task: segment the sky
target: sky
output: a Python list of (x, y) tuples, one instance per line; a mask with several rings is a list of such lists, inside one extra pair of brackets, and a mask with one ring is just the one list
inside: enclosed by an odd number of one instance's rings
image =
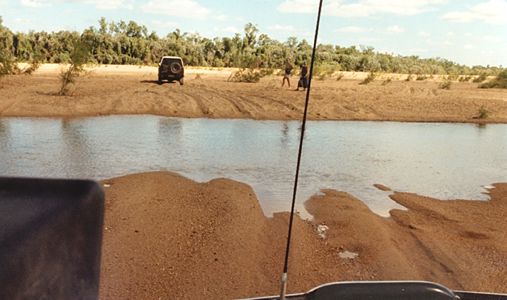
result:
[[(442, 57), (465, 65), (478, 65), (507, 66), (507, 0), (324, 0), (323, 12), (319, 42), (347, 46), (370, 46), (381, 52), (424, 57)], [(92, 25), (97, 26), (100, 17), (104, 17), (109, 21), (134, 20), (163, 36), (177, 28), (184, 32), (198, 33), (206, 37), (229, 36), (242, 31), (245, 24), (251, 22), (257, 25), (261, 32), (284, 42), (290, 36), (312, 40), (316, 17), (318, 0), (150, 0), (146, 1), (130, 0), (0, 0), (0, 15), (11, 30), (26, 32), (30, 30), (40, 31), (75, 30), (80, 31)]]

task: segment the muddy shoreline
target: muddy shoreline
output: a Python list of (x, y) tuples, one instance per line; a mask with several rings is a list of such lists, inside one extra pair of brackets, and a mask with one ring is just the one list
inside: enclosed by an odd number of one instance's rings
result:
[[(277, 213), (271, 219), (264, 215), (252, 189), (248, 185), (228, 179), (215, 179), (205, 183), (198, 183), (174, 173), (164, 172), (152, 172), (132, 175), (106, 180), (106, 208), (100, 295), (102, 299), (155, 299), (168, 297), (182, 299), (226, 299), (274, 294), (278, 292), (288, 218), (288, 213)], [(426, 280), (439, 282), (451, 288), (495, 292), (507, 292), (504, 280), (507, 276), (507, 183), (499, 183), (490, 191), (491, 201), (449, 200), (443, 201), (413, 194), (394, 192), (391, 199), (408, 208), (408, 211), (392, 210), (390, 218), (380, 217), (372, 212), (359, 200), (346, 193), (323, 189), (323, 195), (314, 196), (306, 202), (307, 209), (315, 218), (311, 221), (296, 218), (289, 276), (289, 292), (300, 292), (326, 282), (349, 280)], [(341, 258), (339, 254), (348, 251), (359, 255), (353, 259)], [(318, 225), (326, 225), (325, 238), (318, 235)]]
[[(305, 93), (281, 87), (281, 76), (269, 76), (254, 84), (226, 82), (232, 70), (189, 69), (186, 75), (186, 82), (184, 86), (166, 83), (160, 86), (156, 82), (156, 68), (130, 66), (102, 67), (94, 69), (78, 79), (72, 89), (72, 96), (60, 96), (54, 95), (59, 89), (58, 74), (61, 66), (45, 66), (31, 76), (23, 75), (7, 76), (0, 81), (0, 117), (61, 117), (65, 118), (106, 115), (145, 114), (192, 118), (220, 118), (266, 120), (300, 120), (303, 110)], [(369, 85), (360, 85), (364, 73), (349, 73), (340, 82), (333, 78), (313, 81), (312, 97), (309, 109), (309, 120), (346, 120), (424, 122), (503, 123), (507, 123), (507, 89), (479, 89), (476, 83), (453, 82), (450, 90), (439, 89), (440, 79), (405, 82), (400, 74), (384, 74)], [(477, 119), (482, 106), (487, 112), (487, 118)], [(384, 80), (393, 77), (392, 81), (383, 85)]]

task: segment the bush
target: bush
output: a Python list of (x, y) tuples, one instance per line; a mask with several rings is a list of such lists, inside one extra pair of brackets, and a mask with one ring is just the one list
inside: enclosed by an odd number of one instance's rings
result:
[(507, 88), (507, 69), (498, 74), (496, 78), (488, 82), (486, 82), (480, 85), (479, 87), (482, 88)]
[(19, 72), (27, 75), (31, 75), (34, 72), (40, 67), (42, 59), (39, 57), (35, 57), (29, 62), (28, 67), (27, 67)]
[(459, 75), (457, 74), (448, 74), (447, 76), (447, 80), (452, 81), (454, 81), (458, 79)]
[(469, 82), (472, 78), (473, 77), (469, 75), (467, 76), (460, 76), (458, 79), (459, 82)]
[(13, 56), (7, 51), (3, 49), (0, 49), (0, 76), (15, 74), (19, 71), (17, 65)]
[(382, 83), (383, 86), (384, 84), (384, 86), (392, 82), (392, 79), (390, 78), (385, 79)]
[(336, 80), (339, 81), (342, 79), (343, 79), (344, 75), (343, 73), (339, 73), (337, 76)]
[(449, 90), (451, 87), (452, 82), (448, 79), (447, 78), (444, 82), (440, 83), (439, 88), (441, 89), (445, 89)]
[(69, 91), (69, 84), (74, 83), (76, 78), (79, 77), (84, 70), (84, 67), (90, 56), (90, 52), (88, 46), (80, 40), (73, 40), (73, 49), (69, 56), (69, 60), (70, 66), (66, 71), (62, 71), (60, 75), (61, 86), (58, 95), (67, 95)]
[(317, 77), (317, 80), (321, 80), (322, 81), (326, 79), (327, 78), (327, 74), (323, 73), (321, 75), (320, 73)]
[(359, 83), (365, 85), (366, 85), (374, 81), (376, 77), (376, 74), (374, 72), (370, 72), (366, 78), (361, 82)]
[(408, 74), (407, 78), (404, 80), (408, 82), (412, 80), (412, 74)]
[(275, 73), (275, 69), (271, 68), (264, 68), (260, 70), (260, 74), (261, 72), (262, 77), (272, 75)]
[(247, 68), (249, 69), (242, 69), (236, 72), (235, 72), (229, 77), (228, 81), (234, 82), (238, 82), (255, 83), (259, 82), (261, 78), (267, 75), (269, 75), (269, 71), (262, 70), (258, 70), (251, 68)]
[(21, 71), (23, 75), (24, 74), (30, 75), (34, 72), (40, 67), (40, 63), (38, 62), (33, 62), (29, 64), (29, 66)]
[(489, 111), (483, 106), (482, 106), (479, 108), (477, 119), (485, 119), (489, 117)]
[(445, 89), (450, 90), (452, 83), (452, 82), (447, 80), (439, 84), (439, 88), (441, 89)]
[(427, 76), (423, 75), (417, 75), (416, 80), (419, 81), (423, 81), (427, 79)]
[(340, 69), (340, 66), (335, 64), (325, 63), (319, 63), (321, 64), (317, 64), (314, 68), (314, 75), (315, 73), (317, 79), (320, 80), (324, 80), (329, 77), (333, 75), (336, 71)]
[(487, 75), (484, 73), (481, 74), (477, 77), (473, 79), (473, 82), (476, 83), (480, 83), (486, 80), (487, 79)]

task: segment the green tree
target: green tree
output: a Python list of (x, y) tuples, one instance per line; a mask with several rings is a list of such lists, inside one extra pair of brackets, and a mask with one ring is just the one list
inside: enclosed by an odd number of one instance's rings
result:
[[(79, 37), (88, 47), (90, 54), (88, 62), (104, 64), (156, 64), (163, 55), (181, 56), (187, 65), (221, 67), (260, 68), (283, 68), (287, 59), (298, 65), (304, 61), (308, 63), (312, 52), (312, 46), (305, 40), (299, 40), (295, 37), (290, 37), (284, 43), (273, 39), (269, 35), (260, 33), (256, 25), (249, 23), (245, 25), (244, 32), (228, 37), (207, 38), (194, 33), (190, 34), (177, 29), (160, 38), (155, 32), (150, 32), (146, 26), (130, 21), (109, 22), (104, 18), (100, 18), (97, 28), (92, 25), (81, 33), (71, 31), (14, 33), (0, 23), (0, 53), (3, 61), (8, 61), (1, 66), (13, 65), (7, 62), (16, 61), (30, 62), (36, 60), (43, 62), (61, 63), (69, 61), (73, 48), (71, 41)], [(424, 74), (455, 74), (496, 76), (502, 71), (503, 67), (461, 65), (442, 58), (432, 58), (426, 59), (415, 56), (404, 56), (376, 52), (371, 46), (347, 47), (336, 45), (320, 44), (317, 49), (317, 65), (323, 70), (330, 70)]]
[(85, 64), (89, 61), (90, 53), (89, 46), (79, 38), (72, 40), (72, 49), (69, 56), (69, 67), (64, 71), (60, 75), (61, 85), (58, 95), (67, 95), (69, 91), (69, 85), (74, 83), (76, 78), (84, 71)]

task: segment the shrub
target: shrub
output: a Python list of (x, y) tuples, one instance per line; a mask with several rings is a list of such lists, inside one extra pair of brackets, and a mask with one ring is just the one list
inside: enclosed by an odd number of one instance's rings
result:
[(448, 74), (447, 76), (447, 80), (452, 81), (457, 80), (459, 76), (458, 74)]
[(472, 76), (468, 75), (466, 76), (460, 76), (458, 79), (459, 82), (469, 82), (472, 78)]
[(444, 89), (445, 89), (449, 90), (451, 87), (452, 82), (448, 79), (447, 78), (444, 82), (440, 83), (439, 88)]
[(324, 80), (329, 77), (333, 75), (336, 71), (340, 69), (340, 66), (335, 64), (326, 63), (322, 63), (317, 65), (316, 65), (314, 69), (314, 75), (315, 73), (317, 79), (320, 80)]
[(481, 106), (478, 111), (478, 116), (475, 118), (480, 119), (485, 119), (489, 117), (489, 111), (483, 106)]
[(423, 75), (417, 75), (416, 80), (419, 81), (423, 81), (427, 79), (427, 76)]
[(67, 70), (61, 72), (60, 77), (61, 86), (58, 95), (67, 95), (69, 91), (69, 84), (74, 83), (76, 78), (79, 77), (84, 70), (84, 67), (90, 56), (90, 52), (89, 49), (85, 43), (78, 39), (73, 41), (73, 49), (69, 56), (69, 62), (70, 64)]
[(15, 74), (18, 72), (18, 68), (14, 58), (9, 52), (3, 49), (0, 49), (0, 76)]
[(36, 56), (29, 62), (28, 67), (20, 71), (23, 74), (31, 75), (34, 72), (40, 67), (42, 59), (40, 56)]
[(384, 86), (392, 82), (392, 79), (390, 78), (385, 79), (382, 83), (383, 86), (384, 84)]
[(255, 83), (259, 82), (262, 77), (266, 76), (270, 72), (267, 72), (262, 70), (258, 70), (251, 68), (247, 68), (249, 69), (242, 69), (238, 71), (233, 73), (229, 78), (228, 81), (237, 82)]
[(505, 70), (499, 73), (496, 78), (488, 82), (486, 82), (480, 85), (479, 87), (482, 88), (507, 88), (507, 69), (505, 69)]
[(481, 74), (477, 77), (473, 79), (473, 82), (476, 83), (480, 83), (486, 80), (487, 79), (487, 75), (484, 73)]
[(339, 81), (342, 79), (343, 79), (344, 75), (343, 73), (339, 73), (337, 76), (336, 80)]
[(365, 85), (366, 85), (370, 83), (375, 80), (376, 76), (377, 75), (373, 72), (370, 72), (366, 78), (361, 82), (359, 83)]
[(40, 63), (38, 62), (31, 62), (28, 67), (21, 71), (24, 74), (30, 75), (34, 72), (40, 67)]
[(260, 72), (262, 76), (262, 77), (270, 75), (273, 75), (275, 73), (275, 69), (271, 68), (264, 68), (260, 70)]

